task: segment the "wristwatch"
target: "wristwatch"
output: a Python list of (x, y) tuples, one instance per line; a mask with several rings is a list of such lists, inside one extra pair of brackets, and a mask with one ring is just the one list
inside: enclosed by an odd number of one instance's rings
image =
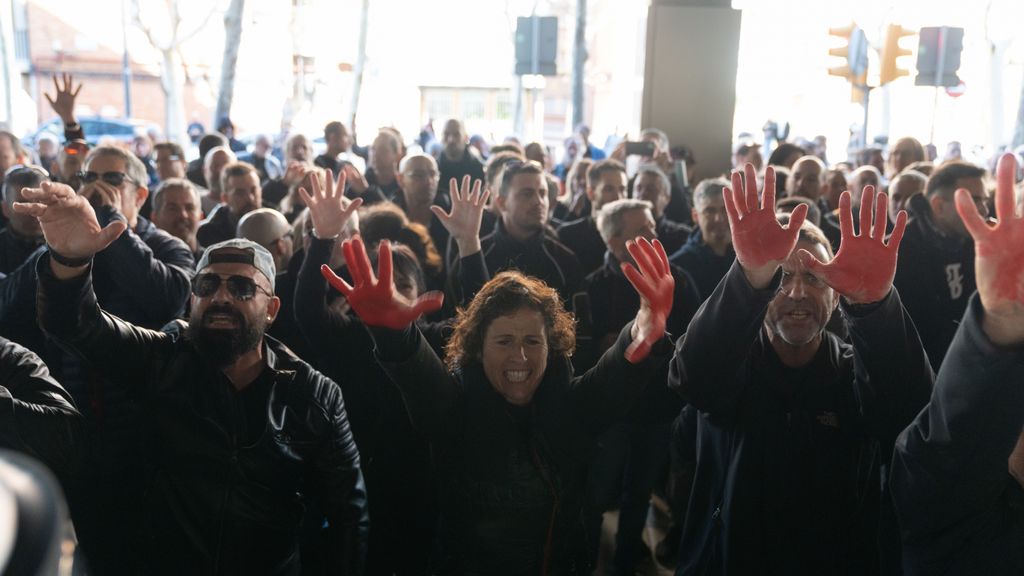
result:
[(92, 256), (76, 258), (73, 258), (62, 255), (48, 245), (47, 246), (51, 259), (60, 264), (72, 268), (85, 266), (91, 262), (93, 258)]

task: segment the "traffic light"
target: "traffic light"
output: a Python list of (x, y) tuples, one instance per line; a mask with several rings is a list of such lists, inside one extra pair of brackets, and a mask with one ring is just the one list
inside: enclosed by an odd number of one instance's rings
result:
[(843, 44), (828, 51), (830, 55), (845, 58), (845, 65), (829, 67), (829, 74), (845, 78), (851, 82), (856, 83), (858, 78), (866, 73), (868, 61), (867, 56), (867, 42), (864, 32), (854, 22), (847, 26), (829, 29), (829, 35), (842, 39)]
[(929, 27), (920, 29), (917, 63), (916, 65), (918, 74), (915, 79), (915, 85), (922, 86), (941, 86), (950, 87), (960, 85), (960, 80), (956, 74), (960, 64), (963, 41), (964, 29), (952, 27)]
[(902, 76), (909, 76), (909, 70), (897, 66), (897, 58), (910, 55), (912, 51), (899, 45), (900, 38), (915, 35), (916, 32), (896, 24), (889, 24), (886, 29), (884, 43), (880, 51), (880, 75), (879, 86), (884, 85)]
[(865, 92), (867, 84), (867, 71), (861, 73), (861, 74), (850, 79), (851, 83), (851, 103), (858, 104), (862, 104), (865, 100)]

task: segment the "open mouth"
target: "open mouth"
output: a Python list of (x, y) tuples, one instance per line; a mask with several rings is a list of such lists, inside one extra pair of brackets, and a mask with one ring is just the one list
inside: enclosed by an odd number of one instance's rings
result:
[(225, 325), (226, 326), (234, 326), (238, 325), (238, 320), (234, 314), (226, 313), (214, 313), (205, 315), (205, 324), (209, 326)]
[(809, 319), (811, 316), (811, 312), (804, 310), (798, 310), (787, 313), (786, 316), (794, 320), (801, 321)]
[(530, 370), (506, 370), (504, 373), (505, 377), (509, 382), (514, 383), (521, 383), (526, 381), (530, 374)]

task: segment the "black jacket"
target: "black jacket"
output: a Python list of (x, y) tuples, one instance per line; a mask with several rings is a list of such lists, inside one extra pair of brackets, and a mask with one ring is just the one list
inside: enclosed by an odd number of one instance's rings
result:
[(680, 551), (679, 575), (714, 574), (868, 574), (878, 571), (877, 535), (880, 500), (880, 466), (888, 461), (894, 439), (927, 401), (933, 376), (912, 323), (904, 313), (895, 289), (879, 303), (861, 307), (840, 306), (850, 326), (853, 347), (826, 331), (817, 355), (801, 369), (783, 366), (762, 328), (766, 309), (781, 282), (778, 273), (768, 289), (755, 291), (737, 263), (694, 317), (678, 345), (670, 370), (670, 384), (699, 411), (698, 460)]
[[(545, 232), (539, 232), (525, 242), (521, 242), (508, 235), (500, 218), (493, 233), (480, 239), (488, 271), (492, 276), (504, 270), (515, 269), (541, 280), (558, 291), (564, 302), (571, 304), (573, 296), (581, 290), (584, 276), (580, 262), (572, 251)], [(459, 273), (457, 267), (453, 274)], [(460, 294), (456, 299), (462, 299)]]
[(732, 266), (735, 259), (735, 253), (730, 244), (726, 254), (720, 256), (714, 253), (703, 240), (699, 226), (695, 227), (683, 247), (674, 253), (670, 253), (670, 262), (686, 271), (695, 281), (702, 302), (710, 297), (721, 280)]
[(981, 329), (984, 312), (978, 297), (974, 295), (942, 366), (929, 404), (897, 439), (890, 484), (904, 541), (904, 567), (907, 575), (1024, 575), (1024, 490), (1008, 472), (1008, 461), (1024, 425), (1024, 348), (1004, 349), (993, 344)]
[(465, 175), (469, 175), (472, 180), (478, 180), (485, 181), (484, 163), (471, 152), (471, 147), (467, 145), (464, 150), (463, 154), (458, 160), (450, 160), (443, 151), (438, 158), (439, 182), (442, 187), (447, 186), (451, 179), (455, 178), (457, 182), (461, 184), (462, 180)]
[[(328, 263), (333, 240), (312, 239), (299, 273), (295, 305), (296, 320), (310, 344), (311, 362), (340, 385), (346, 400), (347, 411), (359, 452), (371, 506), (367, 572), (374, 574), (397, 572), (403, 574), (426, 571), (436, 523), (436, 501), (429, 449), (425, 437), (413, 428), (399, 389), (368, 351), (373, 349), (373, 340), (365, 325), (353, 314), (339, 314), (328, 309), (329, 288), (320, 271), (321, 265)], [(464, 292), (471, 296), (488, 280), (480, 253), (462, 261)], [(450, 330), (447, 323), (430, 323), (422, 320), (417, 323), (436, 352), (441, 354)]]
[(557, 229), (558, 240), (573, 252), (578, 259), (582, 267), (584, 275), (588, 275), (599, 269), (604, 264), (604, 254), (607, 249), (605, 243), (597, 229), (595, 217), (591, 216), (563, 224)]
[(894, 282), (910, 315), (913, 319), (934, 369), (938, 370), (965, 312), (970, 296), (975, 291), (974, 246), (972, 239), (942, 235), (932, 221), (930, 206), (924, 197), (919, 195), (909, 204), (913, 217), (908, 223), (900, 248), (899, 262)]
[(266, 367), (261, 377), (268, 388), (265, 428), (253, 444), (245, 445), (246, 413), (239, 396), (220, 370), (205, 362), (193, 345), (179, 336), (180, 330), (160, 332), (135, 326), (99, 309), (89, 273), (63, 282), (53, 277), (47, 257), (39, 263), (39, 322), (48, 335), (106, 372), (110, 386), (122, 388), (142, 405), (147, 418), (138, 433), (146, 438), (152, 469), (144, 501), (137, 503), (139, 547), (121, 543), (125, 550), (138, 553), (137, 561), (143, 573), (176, 574), (291, 574), (297, 563), (296, 549), (297, 531), (306, 496), (318, 499), (330, 522), (329, 533), (337, 573), (360, 574), (366, 527), (366, 504), (358, 457), (346, 417), (340, 388), (271, 338), (263, 341)]
[(372, 330), (379, 360), (401, 391), (413, 423), (430, 441), (441, 488), (440, 559), (435, 573), (475, 575), (540, 574), (546, 558), (550, 574), (584, 574), (587, 549), (584, 541), (581, 508), (590, 455), (596, 437), (625, 414), (654, 371), (667, 359), (668, 339), (658, 342), (645, 362), (630, 365), (623, 357), (632, 323), (624, 328), (616, 345), (606, 353), (596, 367), (576, 379), (567, 358), (550, 358), (543, 378), (531, 403), (525, 407), (510, 406), (492, 387), (478, 361), (451, 375), (417, 330)]
[(0, 273), (9, 274), (26, 261), (31, 255), (43, 242), (43, 238), (23, 238), (17, 235), (10, 227), (0, 230)]
[(672, 255), (683, 247), (686, 243), (693, 230), (691, 226), (674, 221), (663, 215), (656, 223), (656, 229), (657, 237), (662, 244), (667, 254)]
[(196, 236), (199, 246), (208, 247), (217, 243), (232, 239), (237, 236), (237, 221), (231, 217), (229, 208), (226, 204), (222, 203), (216, 206), (213, 210), (199, 225)]
[(82, 419), (70, 396), (50, 375), (46, 366), (36, 354), (12, 341), (0, 337), (0, 448), (9, 448), (27, 453), (41, 460), (56, 472), (64, 474), (73, 473), (77, 459), (76, 442), (80, 434)]

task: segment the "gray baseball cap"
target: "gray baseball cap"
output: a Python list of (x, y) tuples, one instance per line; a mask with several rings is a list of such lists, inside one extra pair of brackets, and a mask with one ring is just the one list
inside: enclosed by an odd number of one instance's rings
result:
[[(273, 292), (275, 288), (275, 280), (276, 270), (273, 258), (267, 249), (253, 241), (241, 238), (236, 238), (217, 243), (206, 248), (195, 269), (200, 272), (211, 264), (220, 263), (239, 263), (248, 264), (256, 268), (269, 280)], [(248, 254), (238, 254), (238, 250), (250, 252)], [(224, 252), (225, 248), (232, 251)]]

